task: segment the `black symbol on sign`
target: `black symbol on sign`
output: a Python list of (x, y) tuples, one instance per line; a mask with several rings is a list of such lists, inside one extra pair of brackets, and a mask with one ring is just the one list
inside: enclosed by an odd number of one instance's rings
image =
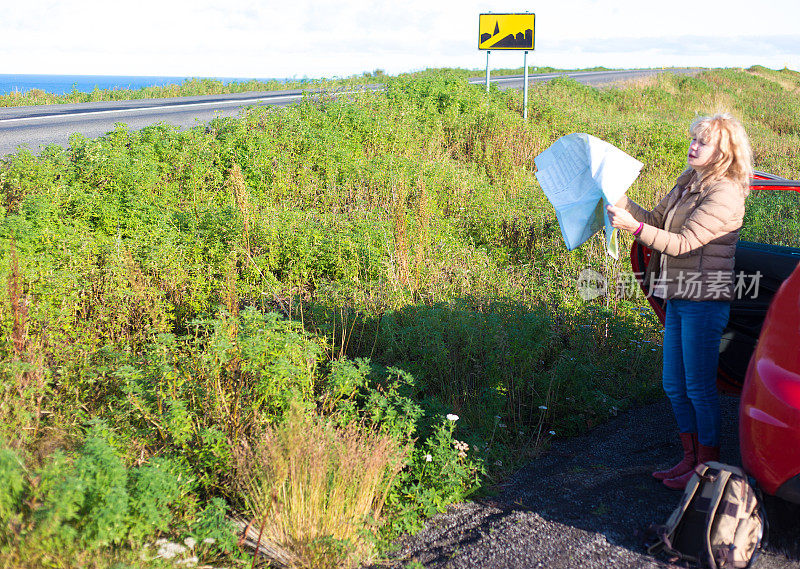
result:
[[(520, 32), (516, 34), (509, 34), (489, 46), (483, 46), (487, 48), (533, 48), (533, 29), (526, 29), (524, 33)], [(481, 44), (483, 44), (491, 38), (500, 34), (499, 26), (499, 22), (496, 22), (495, 29), (493, 34), (485, 33), (480, 36)]]

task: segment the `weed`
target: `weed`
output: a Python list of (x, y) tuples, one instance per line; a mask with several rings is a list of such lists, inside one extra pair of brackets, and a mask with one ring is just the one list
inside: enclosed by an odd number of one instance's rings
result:
[(338, 567), (353, 566), (368, 560), (372, 554), (372, 547), (364, 532), (375, 532), (375, 527), (370, 526), (379, 522), (389, 489), (403, 464), (405, 451), (389, 436), (368, 432), (354, 424), (337, 429), (322, 419), (295, 408), (280, 427), (268, 429), (257, 443), (251, 456), (245, 456), (241, 467), (247, 486), (247, 510), (252, 529), (257, 531), (256, 548), (266, 543), (265, 552), (272, 551), (276, 561), (291, 567)]
[[(275, 512), (276, 526), (267, 528), (292, 563), (349, 563), (375, 554), (389, 537), (419, 528), (424, 517), (470, 495), (546, 446), (552, 435), (569, 436), (658, 395), (660, 327), (639, 290), (620, 285), (592, 302), (580, 299), (574, 286), (581, 271), (590, 268), (616, 283), (632, 271), (628, 260), (608, 261), (600, 237), (567, 253), (553, 211), (535, 180), (533, 158), (561, 135), (582, 131), (609, 141), (646, 164), (628, 195), (646, 207), (656, 203), (685, 164), (686, 128), (695, 116), (724, 105), (741, 117), (753, 142), (757, 168), (794, 179), (800, 169), (797, 73), (756, 68), (749, 70), (710, 70), (689, 78), (665, 74), (641, 84), (595, 89), (561, 78), (529, 93), (529, 122), (521, 120), (521, 95), (468, 85), (463, 71), (435, 70), (386, 79), (386, 91), (343, 98), (309, 97), (285, 110), (255, 108), (184, 131), (162, 124), (131, 132), (124, 124), (94, 141), (74, 134), (67, 149), (50, 146), (36, 156), (24, 150), (0, 161), (0, 275), (6, 284), (0, 347), (0, 434), (9, 448), (0, 453), (0, 513), (10, 521), (4, 537), (11, 566), (28, 550), (39, 556), (36, 531), (65, 543), (65, 563), (82, 564), (81, 550), (111, 549), (106, 565), (135, 556), (134, 545), (166, 535), (179, 542), (192, 527), (218, 531), (207, 553), (225, 560), (237, 558), (236, 547), (226, 540), (222, 512), (251, 503), (252, 528), (261, 529), (264, 513)], [(798, 228), (796, 195), (750, 196), (743, 238), (797, 246)], [(331, 510), (349, 534), (314, 525), (298, 508), (333, 493), (339, 501), (356, 487), (373, 488), (374, 498), (347, 496), (365, 505), (359, 513)], [(370, 476), (397, 472), (377, 484), (350, 473), (344, 450), (365, 458), (366, 444), (383, 445), (382, 457), (404, 456), (404, 467), (375, 465)], [(236, 476), (236, 458), (257, 452), (298, 468), (291, 477), (249, 461), (245, 486)], [(292, 483), (320, 475), (324, 465), (330, 481), (350, 478), (351, 487), (320, 486), (306, 498)], [(367, 514), (384, 521), (372, 542), (357, 532)], [(179, 497), (120, 507), (122, 497), (150, 494)], [(220, 89), (215, 83), (194, 80), (185, 86), (192, 94)], [(297, 438), (304, 429), (313, 435), (314, 449), (303, 450)], [(108, 428), (104, 447), (92, 433), (98, 419)], [(54, 488), (68, 489), (73, 499), (52, 499)], [(91, 474), (105, 479), (104, 490), (91, 485)], [(317, 471), (307, 461), (319, 455)]]

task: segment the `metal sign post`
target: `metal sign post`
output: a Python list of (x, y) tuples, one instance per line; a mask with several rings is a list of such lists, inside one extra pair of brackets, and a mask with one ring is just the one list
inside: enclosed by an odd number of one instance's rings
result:
[(528, 105), (528, 90), (529, 86), (528, 75), (528, 70), (527, 59), (528, 51), (524, 51), (524, 85), (523, 108), (523, 119), (527, 121)]
[(486, 67), (486, 91), (488, 94), (490, 87), (490, 75), (489, 60), (489, 56), (491, 52), (490, 50), (487, 50)]

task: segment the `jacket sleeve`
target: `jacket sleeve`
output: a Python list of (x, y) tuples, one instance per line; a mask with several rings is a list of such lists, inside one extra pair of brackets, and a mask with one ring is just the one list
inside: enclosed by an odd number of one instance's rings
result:
[(668, 201), (672, 192), (664, 196), (652, 211), (647, 210), (625, 196), (623, 202), (619, 205), (625, 209), (638, 221), (651, 226), (658, 227), (662, 227)]
[(658, 203), (652, 211), (648, 211), (625, 196), (623, 201), (617, 205), (627, 210), (636, 220), (648, 225), (660, 228), (664, 226), (664, 218), (666, 214), (669, 203), (677, 200), (673, 198), (673, 194), (682, 192), (686, 185), (690, 183), (694, 175), (694, 170), (690, 168), (686, 168), (678, 177), (671, 191), (666, 194)]
[(638, 238), (646, 246), (674, 257), (688, 255), (730, 230), (730, 222), (738, 215), (744, 199), (742, 192), (734, 183), (723, 183), (711, 188), (694, 209), (678, 233), (669, 232), (649, 224), (645, 224)]

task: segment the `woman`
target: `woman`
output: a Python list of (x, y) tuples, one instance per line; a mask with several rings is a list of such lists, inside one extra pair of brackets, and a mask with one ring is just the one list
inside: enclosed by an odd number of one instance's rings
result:
[(612, 226), (630, 232), (644, 245), (654, 250), (646, 273), (652, 293), (667, 300), (663, 348), (663, 387), (671, 403), (678, 426), (684, 455), (682, 460), (670, 470), (653, 472), (653, 476), (672, 489), (684, 489), (696, 464), (719, 459), (720, 409), (716, 383), (716, 374), (721, 336), (728, 319), (733, 292), (734, 255), (743, 218), (752, 170), (752, 155), (747, 136), (741, 124), (728, 113), (696, 119), (690, 127), (691, 141), (688, 152), (687, 168), (678, 178), (675, 186), (650, 212), (624, 197), (614, 206), (606, 206)]

